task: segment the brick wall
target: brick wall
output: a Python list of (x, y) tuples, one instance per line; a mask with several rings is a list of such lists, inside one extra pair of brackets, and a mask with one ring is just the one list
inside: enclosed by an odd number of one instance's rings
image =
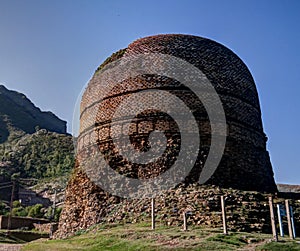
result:
[[(111, 119), (119, 104), (132, 94), (142, 90), (155, 89), (164, 90), (178, 97), (192, 110), (198, 124), (200, 133), (200, 149), (196, 164), (186, 179), (184, 185), (192, 187), (198, 180), (209, 150), (211, 141), (211, 127), (205, 108), (194, 93), (180, 83), (164, 76), (150, 75), (141, 75), (137, 77), (126, 79), (120, 83), (114, 83), (113, 78), (108, 81), (110, 86), (101, 84), (101, 71), (96, 71), (85, 91), (81, 101), (80, 134), (78, 138), (77, 159), (75, 171), (67, 187), (65, 205), (60, 218), (59, 226), (56, 236), (63, 237), (102, 221), (122, 200), (109, 194), (93, 183), (80, 167), (81, 161), (89, 157), (95, 151), (102, 151), (111, 167), (126, 176), (143, 179), (155, 177), (170, 167), (176, 159), (180, 146), (180, 133), (174, 120), (166, 114), (149, 110), (135, 116), (131, 122), (127, 117), (117, 117), (112, 123)], [(227, 138), (224, 153), (217, 170), (207, 183), (224, 188), (229, 187), (242, 190), (264, 191), (273, 193), (277, 191), (269, 155), (266, 146), (267, 138), (263, 131), (258, 95), (254, 81), (246, 65), (232, 51), (218, 43), (204, 38), (186, 35), (160, 35), (139, 39), (132, 43), (121, 53), (114, 54), (113, 59), (108, 59), (99, 68), (103, 68), (105, 64), (121, 57), (125, 58), (142, 53), (164, 53), (183, 59), (201, 70), (209, 80), (219, 95), (225, 111), (227, 126)], [(134, 147), (140, 149), (147, 149), (149, 133), (154, 130), (163, 130), (167, 139), (167, 148), (163, 156), (154, 163), (142, 166), (130, 163), (121, 157), (114, 148), (113, 141), (123, 143), (125, 136), (129, 136)], [(185, 126), (183, 130), (190, 131), (191, 121), (185, 121)], [(111, 128), (118, 132), (117, 136), (112, 139)], [(111, 87), (110, 92), (105, 97), (106, 89)], [(167, 198), (168, 190), (161, 198)], [(180, 116), (181, 107), (176, 107)], [(260, 217), (259, 211), (257, 211), (256, 219)], [(130, 124), (128, 132), (124, 129)], [(204, 196), (199, 192), (198, 197)], [(134, 113), (134, 109), (127, 111)], [(167, 210), (173, 210), (170, 206)]]
[[(223, 158), (217, 170), (208, 183), (240, 189), (274, 192), (276, 188), (268, 153), (266, 149), (266, 137), (263, 131), (258, 96), (254, 81), (246, 65), (229, 49), (213, 41), (199, 37), (184, 35), (160, 35), (140, 39), (129, 45), (124, 54), (124, 58), (142, 53), (163, 53), (181, 58), (199, 68), (208, 78), (219, 95), (222, 102), (226, 117), (228, 129), (227, 142)], [(128, 121), (127, 117), (118, 117), (111, 123), (113, 115), (121, 103), (133, 93), (149, 89), (156, 89), (165, 90), (178, 97), (192, 110), (200, 128), (201, 143), (200, 152), (206, 153), (210, 146), (210, 126), (206, 111), (199, 99), (187, 88), (177, 81), (164, 76), (144, 75), (124, 80), (123, 82), (115, 84), (106, 97), (103, 92), (99, 91), (98, 85), (105, 86), (100, 80), (99, 75), (95, 74), (91, 80), (83, 96), (81, 104), (81, 133), (78, 139), (78, 151), (80, 155), (88, 146), (98, 142), (99, 147), (103, 152), (113, 149), (113, 140), (122, 142), (122, 137), (128, 133), (133, 142), (147, 141), (148, 134), (154, 130), (161, 130), (170, 135), (179, 133), (173, 120), (158, 113), (151, 112), (137, 118), (133, 121)], [(193, 182), (197, 180), (203, 166), (200, 162), (206, 156), (199, 156), (197, 163), (186, 181)], [(111, 127), (119, 132), (119, 137), (113, 139), (111, 133)], [(179, 116), (182, 111), (180, 107), (172, 107), (174, 103), (164, 100), (169, 103), (170, 109), (177, 109)], [(130, 122), (130, 128), (129, 133), (123, 129)], [(128, 165), (128, 173), (131, 173), (132, 166)], [(187, 130), (190, 121), (185, 121)], [(133, 109), (129, 114), (137, 115)], [(116, 158), (121, 156), (112, 156), (112, 159)], [(112, 163), (112, 167), (119, 164)]]

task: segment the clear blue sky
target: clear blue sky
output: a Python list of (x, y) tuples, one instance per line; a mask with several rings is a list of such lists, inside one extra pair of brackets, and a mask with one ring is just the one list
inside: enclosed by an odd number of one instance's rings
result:
[(207, 37), (223, 44), (231, 49), (241, 57), (250, 69), (257, 84), (263, 116), (264, 129), (269, 138), (268, 145), (275, 174), (276, 181), (283, 183), (300, 184), (300, 135), (299, 130), (300, 116), (300, 1), (280, 1), (272, 0), (266, 1), (220, 0), (202, 1), (198, 0), (168, 1), (137, 1), (33, 0), (0, 0), (0, 82), (10, 89), (17, 90), (24, 93), (42, 110), (51, 110), (61, 118), (68, 121), (68, 130), (71, 131), (72, 115), (77, 97), (83, 87), (88, 81), (99, 64), (114, 51), (125, 47), (134, 40), (145, 36), (163, 33), (183, 33)]

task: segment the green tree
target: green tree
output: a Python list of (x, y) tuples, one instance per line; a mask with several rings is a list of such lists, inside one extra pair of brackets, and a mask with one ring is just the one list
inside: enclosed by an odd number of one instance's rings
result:
[(19, 201), (14, 201), (13, 203), (12, 216), (27, 216), (27, 212), (26, 210)]
[(74, 156), (73, 141), (71, 136), (48, 132), (41, 133), (39, 131), (31, 135), (23, 135), (20, 139), (20, 137), (9, 143), (5, 143), (5, 147), (0, 145), (0, 153), (3, 153), (2, 157), (2, 161), (11, 161), (14, 170), (10, 175), (20, 172), (20, 178), (37, 178), (56, 177), (63, 174), (68, 174), (73, 169), (74, 163)]
[(9, 212), (9, 208), (4, 202), (0, 201), (0, 215), (5, 215)]
[(29, 210), (28, 215), (29, 217), (38, 218), (43, 218), (43, 216), (44, 216), (42, 211), (43, 205), (41, 204), (37, 204), (32, 206), (31, 207)]

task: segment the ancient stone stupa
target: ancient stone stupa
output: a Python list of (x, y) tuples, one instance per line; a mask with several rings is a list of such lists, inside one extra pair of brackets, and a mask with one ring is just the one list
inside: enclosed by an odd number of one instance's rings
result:
[[(178, 97), (188, 108), (195, 118), (200, 134), (199, 149), (195, 164), (183, 181), (187, 184), (198, 182), (212, 143), (212, 127), (206, 107), (192, 90), (176, 79), (151, 72), (133, 76), (114, 83), (110, 80), (110, 90), (96, 87), (102, 83), (102, 70), (112, 62), (123, 59), (152, 54), (168, 55), (181, 59), (199, 69), (209, 81), (218, 95), (225, 113), (226, 123), (226, 141), (224, 152), (216, 170), (205, 184), (213, 184), (221, 187), (255, 191), (276, 192), (277, 190), (266, 144), (267, 138), (263, 130), (258, 95), (254, 81), (247, 67), (237, 55), (223, 45), (208, 39), (196, 36), (171, 34), (154, 36), (138, 39), (125, 48), (115, 53), (98, 68), (85, 91), (81, 101), (80, 134), (78, 138), (76, 171), (67, 188), (66, 207), (63, 214), (66, 226), (68, 216), (77, 218), (88, 217), (94, 218), (101, 217), (101, 209), (93, 210), (101, 204), (103, 208), (118, 201), (117, 197), (109, 196), (80, 169), (81, 161), (97, 151), (103, 154), (108, 165), (119, 173), (127, 177), (145, 180), (157, 177), (170, 168), (176, 161), (181, 148), (182, 140), (180, 126), (174, 118), (166, 113), (152, 108), (134, 115), (133, 119), (121, 112), (116, 113), (118, 106), (133, 94), (147, 90), (162, 90)], [(163, 131), (166, 141), (165, 150), (159, 158), (149, 164), (136, 164), (122, 156), (114, 147), (114, 142), (132, 144), (134, 148), (141, 152), (150, 151), (149, 134), (154, 131)], [(78, 203), (77, 210), (69, 211), (68, 205)], [(189, 130), (189, 121), (185, 121), (185, 130)], [(130, 141), (123, 141), (123, 137), (129, 136)], [(182, 112), (181, 106), (177, 106), (177, 112)], [(165, 63), (159, 61), (152, 64), (156, 65)], [(115, 134), (111, 133), (113, 127)], [(161, 102), (160, 99), (154, 102)]]

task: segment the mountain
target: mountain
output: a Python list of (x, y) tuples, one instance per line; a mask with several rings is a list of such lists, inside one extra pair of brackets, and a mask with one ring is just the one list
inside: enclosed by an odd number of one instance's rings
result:
[(0, 84), (0, 182), (9, 181), (13, 175), (22, 178), (31, 178), (40, 179), (50, 177), (56, 177), (69, 173), (73, 166), (74, 158), (74, 152), (72, 136), (66, 133), (66, 122), (60, 119), (51, 112), (43, 112), (30, 101), (24, 94), (14, 91), (9, 90), (4, 86)]
[(9, 90), (4, 86), (0, 84), (0, 143), (3, 143), (7, 141), (13, 133), (17, 132), (19, 133), (31, 134), (40, 129), (45, 129), (48, 131), (66, 134), (66, 122), (60, 119), (55, 115), (51, 112), (46, 112), (42, 111), (37, 107), (23, 94), (15, 91)]
[(0, 209), (1, 207), (1, 201), (10, 201), (12, 192), (12, 184), (15, 183), (14, 192), (14, 200), (23, 199), (26, 203), (22, 206), (32, 205), (39, 199), (49, 201), (57, 193), (56, 203), (62, 202), (65, 187), (69, 176), (74, 166), (74, 148), (72, 136), (66, 133), (66, 122), (60, 119), (51, 112), (43, 112), (30, 101), (24, 94), (14, 91), (9, 90), (0, 84)]

